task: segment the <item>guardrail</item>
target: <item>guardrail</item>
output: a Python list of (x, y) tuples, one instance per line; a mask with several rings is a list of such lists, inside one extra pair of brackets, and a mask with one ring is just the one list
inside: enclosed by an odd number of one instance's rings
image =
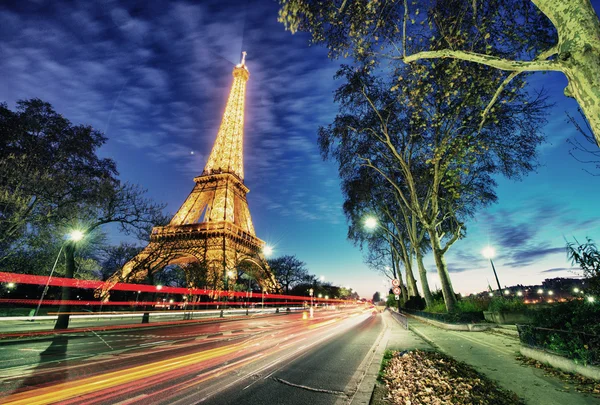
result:
[[(223, 310), (187, 311), (149, 311), (150, 319), (155, 318), (177, 318), (192, 319), (195, 317), (201, 317), (220, 316), (222, 311), (224, 316), (238, 315), (242, 314), (279, 313), (286, 313), (287, 307), (284, 309), (280, 308), (250, 309), (227, 309)], [(123, 319), (134, 319), (143, 317), (144, 313), (142, 310), (141, 312), (121, 313), (123, 314), (115, 313), (106, 314), (98, 313), (92, 313), (84, 315), (79, 314), (70, 316), (71, 321), (76, 320), (100, 320)], [(18, 316), (0, 317), (0, 321), (53, 321), (57, 319), (57, 315), (43, 316)], [(296, 311), (303, 310), (303, 307), (290, 307), (290, 311)]]
[(405, 329), (409, 330), (408, 317), (406, 317), (406, 316), (394, 309), (391, 309), (391, 313), (395, 320), (396, 319)]

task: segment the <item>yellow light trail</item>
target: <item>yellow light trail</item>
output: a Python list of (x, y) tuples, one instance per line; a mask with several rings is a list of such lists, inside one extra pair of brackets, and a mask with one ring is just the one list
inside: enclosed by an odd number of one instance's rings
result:
[(90, 393), (150, 377), (190, 365), (234, 352), (240, 349), (244, 345), (239, 343), (221, 348), (211, 349), (203, 352), (160, 361), (83, 379), (59, 384), (52, 386), (19, 393), (3, 399), (9, 401), (3, 403), (6, 405), (41, 405), (54, 403)]

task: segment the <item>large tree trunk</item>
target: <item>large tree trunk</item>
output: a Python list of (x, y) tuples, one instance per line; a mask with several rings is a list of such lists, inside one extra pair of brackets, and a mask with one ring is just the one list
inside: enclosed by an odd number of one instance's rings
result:
[(454, 310), (457, 302), (448, 271), (439, 237), (435, 229), (428, 229), (433, 253), (437, 269), (441, 284), (443, 296), (448, 313)]
[(394, 255), (393, 258), (394, 273), (399, 281), (399, 286), (401, 290), (401, 300), (399, 300), (398, 305), (398, 309), (400, 309), (400, 301), (402, 301), (406, 302), (409, 298), (406, 286), (404, 283), (400, 269), (400, 260), (397, 255)]
[[(71, 287), (67, 286), (63, 286), (61, 290), (61, 300), (58, 312), (59, 314), (54, 329), (67, 329), (69, 324), (70, 316), (68, 312), (70, 311), (67, 301), (69, 301), (71, 296)], [(75, 267), (75, 261), (74, 257), (75, 247), (75, 242), (69, 241), (65, 243), (64, 251), (65, 253), (66, 265), (65, 278), (72, 279), (74, 275)]]
[(410, 256), (406, 267), (407, 281), (408, 289), (408, 293), (410, 297), (417, 296), (419, 296), (419, 293), (415, 277), (414, 276), (412, 269), (412, 256)]
[(419, 294), (415, 278), (412, 269), (412, 260), (413, 256), (406, 248), (406, 246), (402, 243), (400, 243), (401, 250), (402, 260), (405, 266), (407, 280), (408, 294), (411, 297), (415, 296), (419, 296)]
[(419, 271), (419, 276), (421, 283), (424, 298), (427, 306), (431, 306), (433, 303), (433, 299), (428, 283), (427, 276), (427, 272), (424, 266), (423, 261), (423, 256), (418, 249), (416, 255), (417, 263)]
[(590, 0), (531, 0), (551, 21), (557, 30), (558, 36), (558, 60), (570, 83), (565, 90), (566, 95), (575, 98), (590, 124), (597, 142), (600, 147), (600, 22)]

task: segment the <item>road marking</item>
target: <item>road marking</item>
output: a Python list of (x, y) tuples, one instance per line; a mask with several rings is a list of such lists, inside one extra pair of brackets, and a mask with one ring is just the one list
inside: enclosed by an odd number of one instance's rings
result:
[[(516, 353), (513, 351), (506, 350), (498, 347), (492, 344), (478, 340), (469, 336), (461, 334), (457, 332), (449, 332), (452, 334), (460, 337), (473, 343), (479, 344), (479, 345), (487, 347), (500, 353), (512, 356)], [(467, 333), (473, 333), (471, 332), (464, 332)]]
[(324, 393), (347, 397), (345, 393), (341, 391), (330, 390), (318, 388), (315, 388), (298, 384), (295, 384), (285, 380), (275, 377), (273, 377), (273, 380), (289, 386), (295, 387), (314, 392)]
[(137, 345), (140, 347), (148, 346), (153, 345), (157, 345), (162, 343), (166, 343), (168, 341), (160, 341), (156, 342), (151, 342)]

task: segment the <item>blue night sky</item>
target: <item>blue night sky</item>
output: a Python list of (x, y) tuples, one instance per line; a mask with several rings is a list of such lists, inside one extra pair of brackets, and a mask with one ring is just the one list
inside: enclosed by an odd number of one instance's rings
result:
[[(318, 126), (328, 124), (337, 112), (331, 96), (338, 84), (332, 79), (340, 61), (329, 61), (325, 48), (309, 47), (307, 34), (290, 35), (277, 20), (278, 3), (270, 1), (141, 2), (56, 1), (22, 1), (0, 5), (0, 99), (14, 109), (16, 100), (37, 97), (51, 103), (56, 110), (75, 123), (86, 123), (105, 133), (109, 140), (100, 153), (117, 161), (121, 179), (142, 185), (155, 200), (168, 203), (167, 212), (174, 214), (193, 187), (193, 177), (201, 173), (216, 135), (232, 79), (231, 72), (243, 49), (248, 52), (247, 65), (251, 74), (247, 89), (245, 135), (245, 183), (250, 189), (248, 200), (258, 237), (275, 246), (275, 255), (294, 255), (306, 262), (311, 272), (339, 285), (350, 285), (366, 298), (384, 287), (383, 277), (363, 264), (361, 251), (346, 239), (347, 225), (341, 208), (342, 202), (335, 162), (322, 162), (316, 141)], [(573, 127), (566, 123), (565, 111), (576, 115), (576, 104), (561, 94), (567, 82), (560, 74), (536, 74), (530, 78), (530, 89), (546, 88), (554, 105), (545, 128), (547, 142), (539, 149), (540, 168), (520, 182), (499, 179), (498, 204), (480, 212), (467, 225), (467, 238), (454, 244), (447, 257), (456, 292), (468, 293), (485, 289), (494, 280), (491, 268), (480, 252), (488, 243), (497, 249), (495, 262), (502, 285), (538, 283), (545, 278), (575, 276), (566, 258), (564, 238), (584, 240), (587, 235), (600, 243), (600, 219), (598, 212), (600, 177), (592, 177), (568, 153), (567, 138), (577, 136)], [(439, 284), (432, 258), (427, 260), (432, 288)], [(111, 231), (111, 240), (116, 243), (125, 237)], [(595, 8), (600, 10), (600, 0), (593, 0)]]

